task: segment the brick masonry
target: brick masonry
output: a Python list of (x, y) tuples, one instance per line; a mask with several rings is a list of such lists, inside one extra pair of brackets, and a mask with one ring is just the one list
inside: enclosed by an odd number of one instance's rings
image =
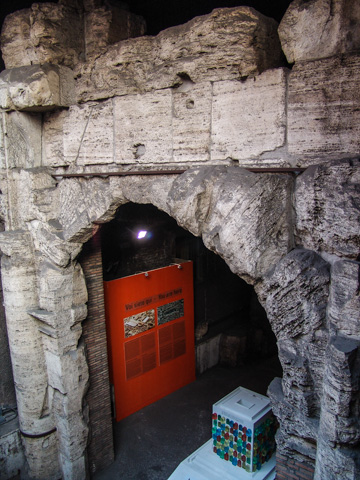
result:
[(89, 417), (90, 431), (88, 449), (88, 457), (90, 474), (94, 474), (95, 472), (104, 468), (113, 462), (114, 455), (109, 376), (108, 369), (107, 346), (103, 286), (102, 265), (100, 233), (92, 237), (84, 246), (80, 259), (80, 263), (84, 271), (88, 293), (88, 317), (83, 323), (83, 337), (85, 341), (87, 358), (89, 370), (89, 387), (86, 398), (89, 408)]
[(314, 467), (308, 459), (301, 461), (287, 457), (277, 452), (276, 457), (276, 480), (312, 480), (314, 476)]

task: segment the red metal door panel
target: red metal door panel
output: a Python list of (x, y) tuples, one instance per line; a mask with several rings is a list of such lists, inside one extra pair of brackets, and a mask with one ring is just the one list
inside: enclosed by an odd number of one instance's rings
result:
[(111, 382), (114, 386), (115, 395), (116, 419), (118, 421), (134, 412), (195, 380), (194, 322), (193, 303), (193, 285), (192, 262), (187, 261), (181, 263), (104, 283), (106, 314)]

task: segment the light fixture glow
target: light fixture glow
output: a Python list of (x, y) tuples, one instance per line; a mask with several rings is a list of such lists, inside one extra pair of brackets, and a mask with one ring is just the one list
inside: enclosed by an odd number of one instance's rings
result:
[(140, 230), (138, 233), (137, 237), (138, 239), (142, 239), (146, 237), (147, 233), (147, 231), (145, 230)]

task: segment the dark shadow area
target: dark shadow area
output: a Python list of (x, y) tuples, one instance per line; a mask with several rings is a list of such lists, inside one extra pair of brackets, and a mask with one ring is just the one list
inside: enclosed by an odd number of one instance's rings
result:
[(104, 470), (96, 473), (93, 478), (97, 480), (112, 479), (166, 480), (182, 461), (211, 438), (211, 406), (240, 385), (263, 395), (274, 378), (283, 375), (277, 352), (276, 340), (266, 316), (266, 313), (258, 301), (253, 287), (232, 273), (224, 261), (216, 254), (208, 250), (201, 240), (179, 226), (174, 219), (153, 206), (128, 203), (120, 207), (114, 219), (101, 227), (103, 275), (106, 281), (167, 266), (179, 258), (193, 261), (195, 332), (195, 351), (197, 367), (197, 380), (114, 424), (115, 462)]
[(201, 345), (220, 336), (215, 348), (220, 350), (215, 360), (206, 358), (209, 348), (203, 349), (197, 347), (197, 370), (199, 374), (217, 363), (232, 367), (243, 365), (252, 360), (277, 354), (276, 340), (269, 323), (265, 312), (258, 300), (253, 287), (231, 272), (224, 260), (206, 248), (201, 240), (179, 226), (173, 218), (151, 205), (141, 205), (129, 203), (120, 207), (115, 218), (101, 229), (102, 241), (103, 277), (107, 281), (167, 266), (179, 259), (192, 261), (194, 270), (194, 308), (196, 345)]

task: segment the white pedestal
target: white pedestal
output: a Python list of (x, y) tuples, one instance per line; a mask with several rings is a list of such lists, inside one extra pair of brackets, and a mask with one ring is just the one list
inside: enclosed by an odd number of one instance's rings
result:
[(236, 467), (220, 458), (213, 452), (213, 442), (211, 438), (210, 440), (183, 461), (171, 475), (168, 480), (254, 480), (275, 480), (275, 455), (267, 462), (262, 466), (261, 470), (253, 473), (247, 472), (241, 468)]

